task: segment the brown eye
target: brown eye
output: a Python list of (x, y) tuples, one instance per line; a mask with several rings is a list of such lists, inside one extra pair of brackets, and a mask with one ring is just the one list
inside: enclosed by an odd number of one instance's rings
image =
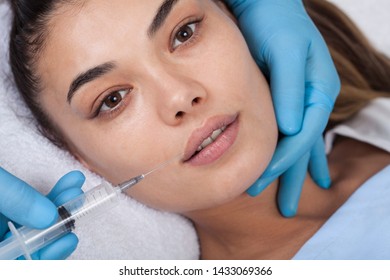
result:
[(189, 40), (194, 34), (196, 27), (196, 23), (190, 23), (192, 24), (188, 24), (180, 28), (175, 35), (173, 45), (173, 49), (174, 49), (183, 43)]
[(125, 96), (125, 95), (129, 93), (129, 89), (123, 89), (125, 90), (121, 90), (110, 93), (103, 101), (100, 110), (102, 112), (106, 111), (111, 110), (118, 106), (121, 102)]

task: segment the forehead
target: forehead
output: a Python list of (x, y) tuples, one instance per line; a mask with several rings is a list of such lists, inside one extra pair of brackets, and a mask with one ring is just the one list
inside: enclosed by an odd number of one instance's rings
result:
[[(203, 0), (114, 0), (110, 1), (102, 0), (87, 0), (82, 2), (76, 1), (67, 2), (58, 7), (50, 18), (46, 40), (46, 46), (56, 51), (68, 51), (77, 47), (95, 49), (100, 47), (104, 47), (112, 41), (121, 43), (123, 38), (127, 38), (126, 46), (134, 43), (145, 37), (150, 26), (156, 16), (157, 11), (172, 6), (182, 7), (194, 4), (199, 4)], [(81, 54), (79, 48), (74, 54), (78, 53), (85, 59), (87, 54)]]
[(178, 22), (189, 16), (195, 15), (196, 11), (210, 11), (214, 8), (211, 0), (114, 0), (110, 1), (102, 0), (86, 0), (73, 5), (71, 1), (59, 7), (53, 15), (48, 26), (48, 35), (45, 41), (46, 44), (41, 55), (38, 60), (37, 66), (38, 74), (41, 78), (43, 94), (49, 94), (53, 93), (62, 101), (64, 92), (68, 90), (71, 83), (79, 73), (83, 73), (89, 69), (106, 62), (119, 61), (124, 65), (129, 65), (133, 66), (142, 59), (141, 55), (146, 55), (153, 47), (149, 31), (158, 10), (165, 6), (175, 6), (169, 16), (170, 19), (178, 19), (173, 21), (167, 20), (165, 26), (167, 26), (166, 32), (160, 32), (156, 37), (161, 36), (165, 40)]
[[(166, 2), (179, 2), (176, 0), (114, 0), (109, 1), (103, 0), (90, 0), (86, 1), (71, 1), (59, 4), (55, 11), (50, 18), (49, 25), (52, 35), (59, 34), (55, 31), (65, 31), (77, 26), (78, 32), (81, 32), (87, 28), (104, 28), (100, 31), (103, 31), (105, 27), (113, 31), (120, 30), (124, 30), (128, 28), (127, 22), (131, 22), (139, 26), (143, 23), (151, 22), (153, 16), (161, 5)], [(183, 0), (187, 2), (192, 0)]]
[(134, 48), (135, 43), (141, 44), (143, 40), (147, 40), (147, 30), (159, 8), (165, 1), (161, 0), (114, 0), (110, 1), (102, 0), (89, 0), (87, 1), (71, 1), (60, 6), (56, 10), (51, 16), (48, 25), (48, 31), (41, 57), (38, 62), (38, 68), (46, 83), (46, 88), (50, 87), (50, 83), (60, 83), (61, 88), (67, 87), (71, 78), (66, 71), (58, 71), (60, 67), (71, 67), (74, 73), (84, 72), (86, 65), (93, 66), (99, 61), (112, 61), (112, 49)]

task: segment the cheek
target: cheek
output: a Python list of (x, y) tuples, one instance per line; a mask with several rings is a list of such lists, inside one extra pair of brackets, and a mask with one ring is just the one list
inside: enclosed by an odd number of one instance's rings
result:
[(226, 156), (218, 163), (200, 168), (189, 167), (181, 164), (173, 164), (153, 174), (129, 192), (130, 196), (147, 205), (162, 210), (185, 214), (186, 212), (213, 207), (223, 204), (235, 199), (248, 189), (264, 171), (272, 157), (277, 139), (277, 132), (276, 125), (273, 115), (272, 106), (266, 106), (267, 102), (271, 105), (269, 98), (260, 99), (258, 94), (256, 99), (251, 101), (264, 104), (255, 106), (250, 103), (241, 113), (242, 118), (240, 132), (234, 145)]
[[(277, 127), (268, 85), (252, 58), (241, 36), (236, 36), (236, 44), (228, 44), (216, 51), (205, 51), (198, 61), (190, 64), (199, 67), (202, 71), (193, 72), (192, 76), (203, 84), (207, 88), (208, 98), (206, 103), (219, 112), (239, 112), (242, 118), (240, 133), (236, 144), (232, 149), (229, 155), (221, 163), (201, 169), (189, 169), (182, 166), (176, 166), (153, 175), (152, 177), (129, 192), (134, 198), (154, 208), (181, 213), (214, 207), (235, 199), (243, 193), (264, 171), (272, 157), (277, 141)], [(213, 49), (213, 44), (208, 46)], [(203, 65), (207, 65), (206, 70)]]
[[(193, 63), (197, 66), (193, 68), (199, 70), (192, 75), (198, 78), (210, 91), (225, 96), (225, 98), (243, 97), (247, 94), (246, 90), (258, 85), (260, 79), (262, 84), (267, 85), (252, 57), (241, 33), (234, 26), (223, 36), (219, 36), (212, 40), (208, 40), (208, 47), (199, 56), (199, 60)], [(226, 38), (229, 38), (227, 42)]]
[[(148, 171), (159, 163), (164, 161), (175, 155), (175, 149), (178, 149), (169, 140), (166, 132), (161, 132), (155, 127), (156, 121), (154, 114), (146, 113), (152, 110), (137, 111), (135, 115), (132, 110), (124, 110), (114, 121), (102, 120), (86, 120), (79, 118), (74, 114), (68, 110), (61, 114), (53, 114), (54, 120), (62, 130), (71, 149), (71, 153), (84, 165), (91, 170), (105, 178), (114, 184), (118, 184), (132, 177)], [(151, 131), (154, 131), (153, 138), (149, 136)], [(158, 139), (158, 145), (156, 145), (156, 139)]]
[[(84, 141), (80, 138), (80, 144), (78, 150), (83, 151), (83, 155), (81, 155), (89, 169), (93, 170), (114, 184), (118, 184), (132, 177), (149, 172), (157, 166), (171, 158), (176, 154), (177, 146), (175, 146), (164, 137), (149, 136), (148, 131), (137, 130), (136, 128), (127, 129), (127, 125), (123, 125), (117, 130), (96, 135), (95, 138)], [(136, 130), (138, 137), (133, 137)], [(157, 144), (155, 139), (159, 139)]]

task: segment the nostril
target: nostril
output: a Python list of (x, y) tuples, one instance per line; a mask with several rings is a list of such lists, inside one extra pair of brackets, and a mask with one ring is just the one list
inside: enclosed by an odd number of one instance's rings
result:
[[(182, 119), (186, 113), (186, 111), (178, 111), (175, 116), (176, 119)], [(202, 99), (199, 97), (195, 97), (197, 98), (193, 98), (191, 102), (191, 106), (193, 106), (200, 103)], [(189, 107), (188, 109), (190, 109)]]
[(198, 97), (194, 98), (192, 101), (192, 105), (198, 104), (200, 102), (200, 98)]
[(180, 111), (176, 113), (175, 118), (178, 119), (182, 118), (184, 116), (184, 112), (182, 111)]

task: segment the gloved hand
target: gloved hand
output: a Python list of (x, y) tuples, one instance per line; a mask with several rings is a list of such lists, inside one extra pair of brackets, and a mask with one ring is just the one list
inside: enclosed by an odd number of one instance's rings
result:
[(278, 199), (279, 208), (283, 216), (290, 217), (296, 214), (302, 186), (309, 164), (311, 176), (318, 185), (327, 189), (331, 183), (325, 153), (322, 135), (340, 89), (340, 81), (326, 44), (321, 35), (307, 14), (301, 0), (225, 0), (238, 19), (240, 27), (247, 41), (256, 62), (270, 81), (272, 96), (279, 130), (285, 137), (279, 142), (273, 159), (260, 179), (248, 189), (248, 193), (253, 196), (257, 195), (270, 183), (281, 175)]
[[(5, 235), (8, 230), (7, 221), (11, 220), (21, 225), (29, 227), (42, 229), (50, 226), (57, 220), (58, 216), (56, 207), (77, 196), (82, 193), (81, 187), (85, 181), (85, 177), (81, 172), (75, 171), (69, 173), (65, 175), (59, 180), (51, 191), (46, 197), (21, 180), (1, 168), (0, 169), (0, 242), (4, 239)], [(78, 242), (76, 235), (69, 233), (60, 239), (40, 250), (32, 255), (32, 259), (66, 259), (75, 249)]]

